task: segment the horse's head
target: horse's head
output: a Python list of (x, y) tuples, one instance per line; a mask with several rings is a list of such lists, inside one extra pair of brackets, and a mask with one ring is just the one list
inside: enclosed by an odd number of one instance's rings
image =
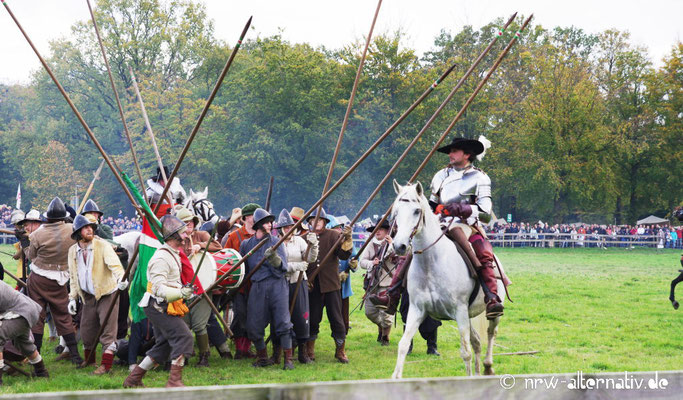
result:
[(409, 184), (402, 186), (394, 179), (393, 184), (397, 196), (392, 207), (392, 217), (397, 227), (397, 231), (393, 241), (394, 250), (400, 255), (404, 255), (411, 244), (412, 239), (424, 226), (426, 217), (430, 212), (428, 202), (423, 193), (423, 188), (420, 182), (413, 184)]
[(203, 222), (212, 221), (216, 224), (219, 219), (218, 215), (214, 211), (214, 207), (211, 201), (207, 200), (208, 194), (208, 186), (203, 191), (195, 192), (190, 188), (190, 195), (186, 207), (192, 210)]

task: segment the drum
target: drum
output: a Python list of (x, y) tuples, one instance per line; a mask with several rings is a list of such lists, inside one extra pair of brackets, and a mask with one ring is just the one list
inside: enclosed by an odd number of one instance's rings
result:
[[(220, 279), (230, 269), (241, 260), (241, 256), (237, 250), (226, 248), (212, 254), (216, 264), (216, 280)], [(222, 281), (219, 286), (224, 288), (231, 289), (239, 287), (243, 280), (245, 273), (245, 265), (242, 264), (231, 272), (229, 277)]]
[[(197, 279), (201, 284), (202, 288), (205, 290), (209, 288), (216, 280), (216, 263), (214, 259), (209, 252), (204, 258), (202, 262), (202, 266), (197, 275)], [(190, 261), (196, 273), (200, 261), (202, 257), (203, 252), (199, 252), (191, 257)]]

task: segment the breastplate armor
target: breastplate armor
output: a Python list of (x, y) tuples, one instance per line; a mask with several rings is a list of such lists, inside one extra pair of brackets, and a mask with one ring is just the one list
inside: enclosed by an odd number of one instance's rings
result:
[(440, 170), (434, 177), (431, 184), (431, 193), (430, 200), (439, 204), (448, 204), (456, 202), (465, 202), (476, 207), (478, 209), (473, 208), (473, 213), (471, 218), (480, 219), (485, 222), (489, 219), (492, 211), (491, 192), (491, 184), (490, 179), (485, 173), (478, 169), (471, 166), (460, 171), (450, 167)]

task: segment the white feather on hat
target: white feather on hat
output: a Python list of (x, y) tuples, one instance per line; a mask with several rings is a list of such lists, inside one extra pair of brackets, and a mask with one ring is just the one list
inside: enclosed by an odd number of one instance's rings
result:
[(484, 147), (484, 151), (480, 154), (476, 156), (477, 160), (481, 161), (485, 155), (487, 150), (491, 147), (491, 143), (485, 136), (481, 135), (480, 135), (478, 139), (483, 145)]

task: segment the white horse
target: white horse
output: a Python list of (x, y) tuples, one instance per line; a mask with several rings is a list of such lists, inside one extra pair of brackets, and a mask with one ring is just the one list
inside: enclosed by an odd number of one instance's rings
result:
[[(114, 237), (113, 238), (114, 241), (126, 249), (128, 253), (128, 264), (130, 264), (131, 260), (138, 245), (142, 234), (140, 231), (130, 231)], [(131, 273), (130, 275), (132, 278), (133, 272), (137, 267), (138, 260), (136, 257), (135, 264), (131, 269)]]
[[(202, 192), (195, 192), (190, 188), (190, 195), (185, 202), (184, 206), (190, 210), (200, 218), (200, 227), (204, 222), (210, 221), (217, 224), (220, 219), (220, 217), (215, 213), (213, 203), (207, 199), (208, 195), (208, 186)], [(195, 228), (199, 230), (199, 227)]]
[[(464, 362), (467, 374), (472, 376), (470, 342), (475, 354), (475, 374), (480, 375), (480, 364), (481, 344), (479, 336), (469, 320), (484, 312), (486, 307), (481, 289), (470, 307), (469, 298), (475, 287), (475, 280), (470, 277), (467, 266), (451, 240), (443, 235), (438, 218), (431, 210), (420, 183), (401, 186), (394, 179), (394, 186), (397, 196), (392, 208), (392, 214), (398, 229), (392, 244), (397, 254), (403, 254), (409, 249), (423, 253), (414, 253), (407, 275), (407, 286), (410, 302), (405, 331), (399, 343), (397, 361), (392, 378), (397, 379), (402, 377), (404, 363), (411, 341), (419, 326), (428, 315), (435, 319), (456, 321), (458, 326), (461, 338), (460, 354)], [(484, 360), (485, 374), (493, 375), (493, 346), (500, 317), (490, 321), (487, 329), (488, 343), (486, 355)], [(498, 280), (498, 293), (504, 293), (503, 283)]]

